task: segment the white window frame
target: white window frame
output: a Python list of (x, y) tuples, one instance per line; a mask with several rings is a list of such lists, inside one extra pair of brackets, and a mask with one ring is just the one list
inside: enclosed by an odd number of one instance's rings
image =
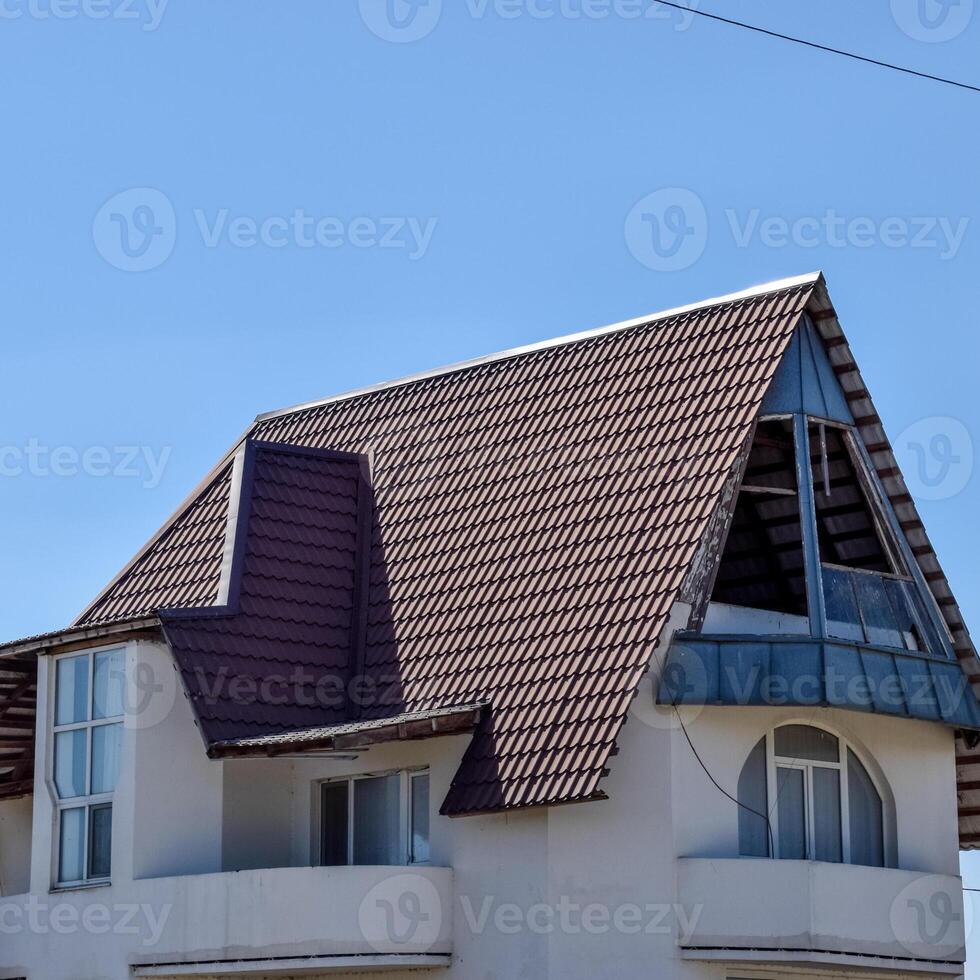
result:
[[(86, 730), (85, 769), (85, 788), (91, 788), (93, 733), (96, 728), (124, 723), (124, 714), (102, 719), (92, 719), (94, 700), (95, 656), (107, 653), (121, 652), (125, 666), (128, 650), (127, 644), (114, 645), (70, 652), (53, 656), (49, 688), (50, 706), (47, 729), (50, 734), (46, 763), (46, 768), (51, 796), (55, 807), (51, 880), (57, 889), (111, 883), (111, 858), (109, 876), (94, 876), (89, 874), (89, 852), (91, 836), (91, 814), (94, 809), (108, 805), (112, 810), (112, 821), (115, 817), (114, 804), (115, 791), (98, 794), (87, 793), (77, 797), (62, 799), (58, 793), (55, 768), (57, 736), (62, 733), (80, 730)], [(61, 661), (86, 658), (88, 662), (87, 689), (86, 693), (88, 720), (57, 725), (58, 687), (58, 666)], [(61, 880), (61, 837), (62, 815), (65, 810), (85, 810), (84, 834), (82, 844), (82, 865), (84, 877), (73, 880)]]
[(348, 812), (347, 839), (347, 864), (342, 866), (353, 866), (354, 810), (354, 792), (353, 785), (356, 781), (396, 775), (399, 777), (399, 831), (398, 850), (402, 865), (431, 866), (431, 860), (422, 862), (413, 860), (412, 847), (412, 781), (420, 776), (430, 776), (430, 854), (431, 850), (431, 772), (428, 766), (403, 769), (393, 769), (334, 777), (318, 780), (314, 783), (313, 856), (315, 865), (322, 866), (322, 793), (324, 785), (342, 783), (348, 784), (347, 802)]
[[(843, 864), (851, 865), (849, 795), (848, 751), (852, 752), (864, 768), (882, 803), (882, 841), (885, 866), (888, 866), (888, 836), (889, 828), (885, 802), (886, 797), (872, 767), (868, 766), (863, 755), (855, 746), (833, 729), (809, 720), (797, 719), (780, 723), (769, 730), (766, 737), (767, 785), (769, 816), (773, 837), (774, 858), (779, 859), (780, 840), (778, 806), (778, 768), (790, 768), (804, 771), (804, 799), (806, 830), (806, 860), (815, 860), (815, 824), (813, 814), (813, 769), (818, 768), (837, 770), (839, 774), (839, 788), (841, 816), (841, 851)], [(796, 759), (775, 754), (775, 734), (777, 730), (789, 726), (802, 726), (822, 730), (838, 740), (838, 763), (804, 759)]]

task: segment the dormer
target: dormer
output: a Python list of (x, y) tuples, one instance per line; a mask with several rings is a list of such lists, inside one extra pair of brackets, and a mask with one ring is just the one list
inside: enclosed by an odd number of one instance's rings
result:
[[(954, 648), (954, 638), (922, 567), (933, 555), (918, 522), (901, 518), (881, 476), (901, 478), (876, 416), (856, 418), (851, 405), (870, 402), (866, 390), (844, 391), (840, 377), (857, 371), (850, 359), (832, 365), (827, 344), (809, 312), (802, 317), (772, 381), (733, 474), (729, 491), (715, 515), (714, 550), (704, 555), (690, 629), (674, 637), (659, 699), (662, 704), (698, 704), (835, 707), (944, 722), (973, 739), (980, 728), (980, 706)], [(869, 432), (880, 434), (877, 443), (869, 443)]]

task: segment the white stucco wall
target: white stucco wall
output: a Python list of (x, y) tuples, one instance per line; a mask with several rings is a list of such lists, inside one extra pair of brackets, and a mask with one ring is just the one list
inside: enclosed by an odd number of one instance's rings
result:
[[(160, 876), (278, 867), (302, 868), (310, 864), (316, 783), (324, 778), (428, 765), (431, 773), (430, 820), (433, 864), (453, 868), (453, 962), (435, 975), (455, 980), (608, 980), (644, 976), (667, 980), (721, 980), (725, 978), (816, 977), (817, 971), (732, 968), (683, 959), (676, 940), (697, 910), (677, 908), (678, 857), (737, 857), (737, 810), (708, 780), (671, 712), (654, 707), (654, 677), (650, 676), (634, 705), (603, 787), (608, 801), (449, 820), (437, 812), (468, 743), (467, 735), (377, 746), (351, 759), (208, 760), (181, 687), (177, 686), (169, 709), (126, 728), (122, 775), (115, 803), (113, 884), (71, 897), (73, 902), (113, 904), (141, 895), (192, 894)], [(876, 760), (896, 799), (898, 864), (907, 870), (956, 875), (958, 866), (953, 735), (941, 726), (844, 712), (715, 708), (687, 711), (688, 733), (713, 776), (734, 795), (741, 764), (760, 736), (785, 720), (815, 720), (834, 728)], [(0, 977), (26, 975), (35, 980), (123, 980), (129, 957), (149, 955), (141, 936), (81, 932), (60, 948), (71, 949), (71, 958), (39, 953), (47, 938), (26, 934), (0, 936)], [(33, 816), (34, 842), (32, 893), (50, 904), (52, 809), (41, 761)], [(150, 643), (130, 649), (131, 664), (147, 663), (158, 678), (174, 675), (166, 650)], [(269, 877), (285, 890), (264, 897), (289, 913), (289, 877)], [(230, 878), (215, 884), (214, 895), (239, 894)], [(42, 663), (39, 708), (44, 718), (47, 671)], [(189, 917), (209, 915), (204, 905), (172, 913)], [(388, 972), (386, 978), (420, 975)]]
[[(688, 726), (688, 733), (703, 762), (728, 792), (735, 796), (739, 771), (755, 744), (772, 728), (786, 723), (815, 724), (829, 728), (858, 748), (861, 756), (884, 777), (894, 799), (897, 822), (897, 868), (957, 875), (959, 862), (956, 810), (954, 746), (952, 730), (928, 723), (831, 709), (706, 707)], [(737, 809), (709, 781), (682, 734), (671, 739), (670, 748), (678, 856), (701, 857), (738, 855)]]
[(222, 870), (223, 772), (221, 763), (207, 758), (203, 741), (168, 649), (163, 645), (143, 642), (132, 645), (131, 655), (144, 678), (130, 700), (134, 710), (126, 741), (132, 752), (117, 794), (117, 805), (131, 807), (133, 877), (143, 878), (214, 872)]
[(30, 796), (20, 799), (0, 802), (0, 895), (17, 895), (29, 890), (30, 882), (31, 844), (33, 809), (33, 801)]
[(310, 862), (294, 858), (293, 830), (291, 818), (294, 792), (293, 764), (288, 760), (245, 759), (218, 763), (223, 771), (222, 869), (226, 871), (267, 868), (304, 866)]

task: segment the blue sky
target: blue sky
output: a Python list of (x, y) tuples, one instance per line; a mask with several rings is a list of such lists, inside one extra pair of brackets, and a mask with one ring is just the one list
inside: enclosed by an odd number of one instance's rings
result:
[[(976, 168), (980, 137), (980, 95), (850, 62), (634, 0), (463, 0), (394, 9), (406, 26), (392, 28), (381, 1), (4, 0), (0, 10), (0, 69), (5, 147), (0, 163), (4, 382), (0, 390), (0, 636), (10, 638), (66, 624), (173, 509), (258, 412), (821, 267), (889, 432), (929, 450), (920, 485), (924, 518), (969, 620), (980, 623), (977, 498), (971, 451), (980, 420), (976, 375), (980, 346), (973, 313), (980, 292)], [(701, 8), (980, 85), (980, 19), (969, 0), (947, 9), (934, 0), (784, 2), (701, 0)], [(971, 884), (980, 886), (979, 860), (965, 865)]]

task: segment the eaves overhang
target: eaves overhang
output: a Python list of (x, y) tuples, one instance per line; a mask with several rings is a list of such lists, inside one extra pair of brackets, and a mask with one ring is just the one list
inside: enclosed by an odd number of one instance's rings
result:
[(129, 620), (73, 626), (0, 644), (0, 658), (20, 658), (62, 652), (69, 648), (91, 645), (100, 640), (114, 641), (136, 634), (152, 633), (160, 628), (160, 618), (154, 614)]
[(475, 730), (488, 703), (467, 704), (404, 713), (389, 717), (247, 738), (227, 740), (210, 745), (208, 753), (211, 758), (268, 757), (297, 754), (360, 750), (384, 742), (416, 740), (448, 735), (470, 733)]

